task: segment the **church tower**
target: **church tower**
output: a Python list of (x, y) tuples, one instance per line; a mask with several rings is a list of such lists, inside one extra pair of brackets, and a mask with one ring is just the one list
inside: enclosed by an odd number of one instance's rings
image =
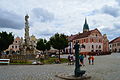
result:
[(88, 26), (86, 18), (85, 19), (85, 23), (83, 27), (83, 33), (89, 31), (89, 26)]

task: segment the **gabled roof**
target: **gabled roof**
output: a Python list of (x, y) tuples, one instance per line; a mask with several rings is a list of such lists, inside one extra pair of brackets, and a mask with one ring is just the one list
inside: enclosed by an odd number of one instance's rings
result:
[(95, 32), (96, 31), (100, 34), (102, 35), (98, 29), (97, 28), (93, 30), (92, 30), (82, 33), (77, 33), (79, 34), (69, 36), (68, 39), (70, 41), (77, 39), (88, 37), (90, 34)]
[(77, 34), (69, 36), (68, 37), (68, 41), (71, 41), (75, 39), (77, 35)]
[(16, 37), (15, 40), (16, 41), (21, 40), (20, 37)]
[(120, 42), (120, 37), (118, 37), (116, 38), (109, 42), (109, 43), (113, 43)]

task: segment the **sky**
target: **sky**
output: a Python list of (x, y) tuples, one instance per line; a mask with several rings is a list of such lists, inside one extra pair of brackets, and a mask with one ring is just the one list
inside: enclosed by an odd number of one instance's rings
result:
[(25, 21), (24, 18), (27, 13), (29, 16), (30, 35), (34, 35), (38, 38), (44, 38), (48, 39), (56, 33), (63, 33), (66, 35), (76, 34), (83, 31), (83, 27), (85, 20), (86, 17), (90, 30), (97, 28), (99, 29), (102, 34), (107, 34), (109, 40), (111, 40), (119, 36), (120, 36), (120, 0), (0, 0), (0, 32), (4, 31), (11, 32), (15, 35), (15, 37), (19, 36), (20, 37), (24, 37), (24, 25)]

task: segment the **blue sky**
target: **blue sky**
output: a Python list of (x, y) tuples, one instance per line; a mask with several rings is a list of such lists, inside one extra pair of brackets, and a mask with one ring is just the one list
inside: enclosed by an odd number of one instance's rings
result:
[(48, 38), (58, 32), (59, 33), (63, 33), (67, 35), (75, 34), (79, 32), (82, 32), (83, 27), (85, 18), (86, 16), (89, 26), (89, 27), (91, 30), (97, 28), (101, 31), (102, 34), (107, 34), (109, 40), (111, 40), (115, 38), (116, 37), (120, 36), (120, 0), (77, 0), (0, 0), (0, 33), (1, 31), (14, 32), (12, 33), (16, 36), (24, 37), (24, 17), (27, 13), (30, 17), (29, 19), (30, 29), (30, 35), (34, 35), (38, 38)]

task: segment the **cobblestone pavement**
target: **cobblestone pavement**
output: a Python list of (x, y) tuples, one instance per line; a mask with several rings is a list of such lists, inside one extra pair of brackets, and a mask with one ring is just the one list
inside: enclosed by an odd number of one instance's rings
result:
[[(63, 80), (54, 76), (62, 73), (65, 74), (63, 73), (69, 74), (67, 73), (72, 74), (74, 74), (74, 65), (69, 65), (66, 63), (62, 64), (56, 64), (46, 65), (48, 64), (44, 65), (0, 65), (0, 80)], [(113, 56), (110, 55), (106, 56), (95, 56), (95, 64), (93, 65), (88, 65), (88, 61), (86, 57), (85, 62), (85, 66), (81, 67), (82, 70), (86, 70), (88, 75), (90, 75), (92, 77), (91, 80), (120, 80), (120, 75), (119, 77), (120, 71), (120, 56)]]
[(73, 74), (70, 72), (73, 72), (74, 68), (74, 66), (69, 66), (69, 68), (67, 64), (55, 64), (51, 65), (0, 65), (0, 80), (63, 80), (56, 77), (54, 76), (61, 73), (69, 73)]

